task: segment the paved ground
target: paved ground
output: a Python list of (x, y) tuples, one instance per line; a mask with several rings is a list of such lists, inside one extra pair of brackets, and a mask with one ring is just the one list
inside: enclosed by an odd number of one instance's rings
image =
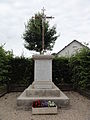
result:
[(90, 100), (89, 100), (85, 97), (84, 97), (79, 94), (75, 92), (65, 92), (65, 93), (70, 99), (70, 107), (66, 108), (68, 109), (62, 108), (63, 109), (58, 109), (58, 114), (56, 115), (32, 115), (31, 111), (28, 111), (17, 109), (16, 102), (16, 98), (21, 94), (19, 93), (11, 93), (7, 94), (4, 96), (0, 98), (0, 120), (90, 120)]

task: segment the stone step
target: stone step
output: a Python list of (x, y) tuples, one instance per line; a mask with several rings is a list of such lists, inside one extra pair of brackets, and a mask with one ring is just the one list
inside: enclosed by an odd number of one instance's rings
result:
[(52, 89), (53, 85), (54, 84), (50, 81), (34, 81), (32, 85), (33, 85), (33, 88), (38, 89)]
[(60, 95), (60, 90), (54, 89), (29, 89), (31, 90), (26, 90), (26, 96), (29, 97), (39, 97), (37, 96), (41, 97), (46, 96), (47, 97), (51, 96), (49, 97), (59, 97)]
[[(50, 97), (48, 96), (53, 97), (59, 97), (60, 95), (60, 90), (54, 83), (50, 82), (48, 83), (52, 84), (52, 88), (51, 89), (49, 88), (44, 88), (46, 89), (42, 88), (43, 89), (39, 88), (34, 88), (33, 86), (37, 83), (39, 82), (35, 82), (33, 84), (29, 86), (26, 90), (26, 96), (29, 97), (39, 97), (37, 96), (41, 97), (45, 96), (43, 97)], [(42, 81), (41, 85), (43, 83)], [(45, 83), (46, 83), (46, 82), (45, 81)], [(41, 83), (39, 83), (39, 84), (40, 84)]]
[(32, 107), (33, 100), (34, 101), (39, 100), (49, 100), (54, 101), (58, 108), (59, 107), (65, 107), (69, 105), (70, 101), (70, 100), (61, 90), (60, 92), (60, 96), (58, 97), (38, 97), (40, 96), (36, 97), (27, 97), (26, 94), (26, 89), (17, 99), (17, 105), (20, 106), (26, 107), (24, 106)]

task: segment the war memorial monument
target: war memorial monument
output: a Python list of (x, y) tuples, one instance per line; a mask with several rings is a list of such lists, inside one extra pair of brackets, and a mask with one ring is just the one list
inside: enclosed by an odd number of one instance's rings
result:
[(38, 55), (33, 55), (32, 57), (34, 61), (34, 82), (26, 89), (24, 91), (17, 99), (17, 105), (20, 106), (25, 107), (25, 106), (29, 107), (33, 107), (32, 106), (33, 101), (38, 100), (49, 100), (54, 101), (58, 108), (60, 107), (64, 107), (68, 106), (70, 101), (68, 97), (53, 83), (52, 76), (52, 62), (53, 56), (51, 55), (44, 55), (44, 28), (43, 21), (48, 18), (54, 18), (52, 17), (46, 17), (44, 13), (44, 9), (43, 9), (42, 26), (42, 54)]

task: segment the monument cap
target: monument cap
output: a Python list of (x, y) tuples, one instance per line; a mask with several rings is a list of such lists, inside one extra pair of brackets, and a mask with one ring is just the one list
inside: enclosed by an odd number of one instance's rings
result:
[(55, 57), (52, 55), (33, 55), (32, 58), (35, 59), (53, 59)]

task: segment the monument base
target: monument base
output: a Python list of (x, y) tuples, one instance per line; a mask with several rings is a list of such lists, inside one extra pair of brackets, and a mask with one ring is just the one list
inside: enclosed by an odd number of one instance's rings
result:
[(53, 83), (51, 84), (52, 88), (53, 89), (47, 88), (41, 88), (41, 86), (38, 88), (35, 87), (36, 82), (34, 83), (27, 88), (26, 91), (26, 96), (29, 97), (50, 97), (48, 96), (53, 97), (59, 97), (60, 96), (60, 92), (59, 88), (56, 87)]
[(55, 103), (57, 106), (58, 107), (67, 107), (65, 106), (69, 105), (69, 101), (70, 101), (68, 97), (61, 91), (59, 89), (52, 81), (52, 62), (53, 56), (51, 55), (33, 55), (34, 63), (35, 61), (34, 66), (34, 82), (26, 89), (24, 91), (17, 99), (17, 105), (20, 106), (24, 107), (27, 106), (27, 108), (32, 108), (32, 105), (33, 101), (40, 100), (46, 100), (50, 101), (48, 100), (55, 102)]
[(39, 89), (33, 88), (33, 84), (31, 85), (26, 89), (24, 91), (17, 99), (17, 105), (23, 107), (27, 106), (28, 108), (32, 108), (32, 105), (33, 101), (40, 100), (49, 100), (54, 101), (58, 108), (59, 107), (64, 107), (68, 106), (70, 101), (68, 97), (60, 90), (59, 90), (58, 86), (57, 88), (53, 82), (52, 85), (53, 86), (52, 89)]
[(32, 85), (34, 87), (32, 88), (39, 89), (52, 89), (53, 85), (52, 87), (52, 82), (50, 81), (34, 81)]

